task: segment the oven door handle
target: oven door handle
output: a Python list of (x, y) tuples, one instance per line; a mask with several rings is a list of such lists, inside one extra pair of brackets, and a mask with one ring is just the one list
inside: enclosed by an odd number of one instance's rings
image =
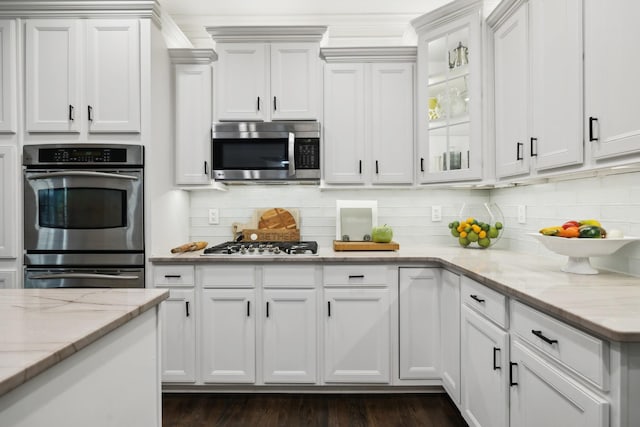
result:
[(30, 279), (63, 279), (67, 278), (74, 279), (98, 279), (121, 280), (137, 280), (140, 278), (139, 276), (123, 275), (101, 274), (97, 273), (50, 273), (48, 274), (42, 274), (31, 276)]
[(289, 159), (288, 168), (288, 176), (294, 176), (296, 172), (295, 159), (295, 137), (294, 133), (290, 132), (288, 134), (288, 161)]
[(45, 179), (59, 177), (72, 176), (91, 177), (110, 178), (130, 180), (139, 180), (140, 178), (136, 176), (132, 175), (121, 174), (104, 172), (86, 171), (61, 171), (59, 172), (51, 172), (36, 174), (29, 174), (26, 178), (30, 180)]

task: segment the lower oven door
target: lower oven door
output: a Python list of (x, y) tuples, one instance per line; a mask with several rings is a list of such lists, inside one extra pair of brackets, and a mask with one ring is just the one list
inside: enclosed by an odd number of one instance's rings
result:
[(25, 269), (24, 288), (144, 288), (144, 268), (138, 268), (36, 268), (29, 267)]

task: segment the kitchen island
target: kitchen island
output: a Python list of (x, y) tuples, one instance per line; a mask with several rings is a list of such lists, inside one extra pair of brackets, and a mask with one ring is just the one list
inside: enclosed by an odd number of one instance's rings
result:
[(0, 425), (18, 427), (51, 425), (78, 426), (134, 425), (161, 426), (161, 402), (159, 368), (159, 305), (168, 295), (167, 291), (146, 289), (0, 289)]

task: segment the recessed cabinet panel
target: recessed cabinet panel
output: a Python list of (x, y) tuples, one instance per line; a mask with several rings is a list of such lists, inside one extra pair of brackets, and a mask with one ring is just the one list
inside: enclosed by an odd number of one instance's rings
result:
[(171, 289), (169, 298), (164, 302), (162, 313), (162, 359), (162, 382), (195, 382), (196, 340), (196, 328), (194, 298), (195, 293), (194, 289)]
[(140, 132), (140, 37), (139, 22), (135, 20), (87, 20), (87, 66), (86, 70), (87, 90), (86, 98), (89, 127), (89, 132)]
[(15, 133), (17, 129), (17, 83), (16, 79), (17, 67), (16, 44), (16, 23), (12, 20), (0, 20), (0, 133)]
[(637, 112), (638, 96), (640, 92), (640, 58), (636, 55), (626, 55), (628, 43), (632, 40), (640, 40), (640, 28), (637, 24), (637, 20), (640, 15), (640, 2), (619, 0), (604, 1), (585, 1), (584, 10), (585, 51), (584, 55), (585, 85), (585, 139), (590, 146), (595, 159), (602, 159), (640, 152), (640, 123)]
[(299, 120), (304, 119), (313, 120), (317, 118), (319, 70), (318, 57), (318, 44), (284, 43), (273, 43), (271, 47), (271, 94), (272, 120)]
[(80, 132), (80, 119), (87, 116), (80, 98), (81, 70), (80, 45), (80, 20), (59, 20), (26, 20), (26, 76), (27, 132)]

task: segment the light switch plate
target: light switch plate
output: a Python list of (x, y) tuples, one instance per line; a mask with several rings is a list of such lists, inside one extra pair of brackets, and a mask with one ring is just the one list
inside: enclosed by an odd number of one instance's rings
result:
[(442, 209), (440, 205), (433, 205), (432, 208), (432, 222), (442, 221)]
[(518, 223), (522, 224), (526, 223), (526, 205), (518, 205), (517, 212), (517, 217)]
[(219, 210), (216, 208), (210, 208), (208, 211), (208, 223), (212, 225), (216, 225), (219, 224)]

